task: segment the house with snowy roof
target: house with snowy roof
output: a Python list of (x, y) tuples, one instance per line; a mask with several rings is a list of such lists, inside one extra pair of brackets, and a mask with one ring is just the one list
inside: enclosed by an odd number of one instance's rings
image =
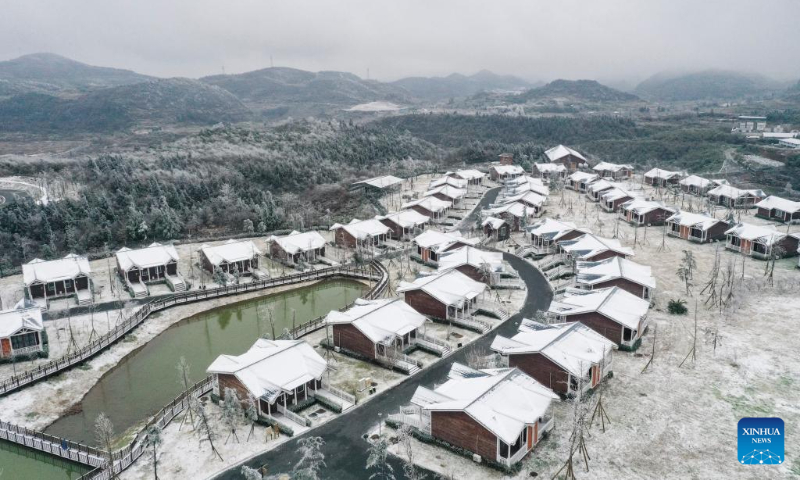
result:
[(598, 179), (599, 175), (595, 173), (577, 171), (568, 176), (566, 180), (565, 187), (566, 188), (576, 191), (580, 193), (585, 193), (590, 184)]
[(491, 287), (499, 283), (502, 274), (506, 273), (502, 252), (492, 252), (478, 249), (471, 246), (466, 246), (446, 252), (439, 257), (438, 268), (440, 272), (450, 269), (455, 269), (466, 275), (473, 280), (485, 283)]
[(631, 248), (621, 246), (620, 240), (600, 237), (590, 233), (585, 234), (572, 240), (562, 240), (557, 243), (559, 251), (566, 255), (569, 260), (574, 261), (597, 261), (609, 258), (616, 257), (626, 258), (635, 254)]
[(464, 188), (457, 188), (450, 185), (443, 185), (433, 188), (432, 188), (424, 193), (422, 197), (433, 197), (445, 201), (450, 201), (455, 209), (460, 206), (464, 197), (466, 196), (467, 190)]
[(606, 190), (600, 193), (600, 198), (599, 202), (602, 209), (609, 213), (617, 212), (622, 205), (641, 196), (640, 194), (626, 188), (621, 188), (618, 187)]
[(240, 400), (245, 401), (251, 396), (255, 398), (259, 414), (272, 417), (278, 417), (292, 406), (314, 396), (323, 389), (322, 378), (327, 369), (327, 361), (303, 340), (271, 340), (262, 338), (257, 340), (251, 348), (241, 355), (219, 355), (205, 371), (213, 377), (213, 392), (224, 401), (227, 389), (234, 390)]
[(707, 195), (712, 203), (730, 208), (752, 208), (767, 196), (763, 190), (757, 189), (741, 189), (728, 185), (720, 185), (708, 191)]
[(717, 219), (707, 214), (679, 211), (666, 219), (668, 235), (698, 243), (707, 243), (725, 238), (725, 232), (731, 227), (726, 221)]
[(415, 211), (430, 218), (432, 222), (439, 222), (446, 219), (448, 210), (453, 206), (452, 201), (442, 200), (433, 196), (429, 196), (402, 204), (401, 209), (406, 210), (410, 209)]
[(586, 290), (594, 290), (613, 287), (617, 287), (646, 300), (650, 300), (656, 287), (656, 281), (651, 272), (651, 267), (639, 264), (627, 259), (619, 257), (613, 257), (602, 260), (596, 261), (577, 261), (576, 267), (575, 287)]
[(47, 309), (47, 301), (54, 299), (75, 296), (79, 305), (87, 305), (92, 303), (92, 296), (90, 275), (91, 271), (87, 257), (74, 254), (69, 254), (60, 259), (46, 261), (38, 258), (32, 260), (22, 266), (23, 281), (27, 297), (43, 308)]
[(545, 150), (545, 156), (549, 163), (555, 163), (564, 165), (568, 171), (573, 172), (588, 165), (585, 157), (574, 149), (561, 145)]
[(262, 253), (251, 240), (236, 240), (230, 239), (223, 244), (214, 246), (210, 246), (205, 244), (200, 247), (201, 264), (206, 271), (213, 273), (218, 267), (223, 273), (232, 274), (236, 272), (241, 275), (250, 275), (257, 274), (257, 270), (259, 265), (259, 258)]
[(389, 415), (389, 421), (405, 423), (438, 440), (473, 453), (483, 461), (509, 468), (518, 463), (533, 450), (547, 432), (553, 428), (551, 405), (558, 397), (554, 392), (516, 368), (506, 368), (477, 370), (458, 363), (453, 363), (446, 382), (431, 389), (419, 385), (411, 400), (411, 405), (402, 408), (399, 414)]
[(486, 174), (480, 171), (473, 169), (464, 169), (453, 172), (448, 172), (444, 175), (465, 180), (471, 185), (479, 185), (483, 183), (483, 180), (486, 176)]
[(506, 203), (483, 210), (481, 214), (482, 218), (493, 217), (501, 218), (510, 224), (512, 231), (520, 231), (534, 218), (541, 213), (540, 209), (537, 213), (537, 209), (519, 201), (515, 201), (510, 203)]
[(450, 186), (459, 189), (467, 189), (469, 183), (466, 179), (462, 179), (457, 177), (445, 175), (437, 179), (431, 181), (429, 185), (429, 189), (432, 189), (443, 186)]
[(620, 180), (632, 178), (634, 170), (633, 166), (628, 164), (618, 164), (606, 162), (600, 162), (591, 169), (600, 175), (601, 178), (609, 178), (613, 180)]
[(353, 219), (349, 223), (344, 225), (337, 223), (331, 226), (329, 230), (334, 232), (334, 241), (337, 246), (344, 248), (355, 248), (358, 246), (379, 246), (383, 244), (389, 236), (391, 229), (378, 220), (374, 219), (361, 220), (357, 219)]
[(523, 168), (517, 165), (492, 165), (489, 170), (489, 175), (492, 180), (499, 181), (503, 181), (524, 175), (525, 172)]
[(179, 258), (178, 254), (174, 246), (154, 243), (147, 247), (138, 249), (122, 248), (115, 253), (118, 273), (133, 294), (136, 299), (150, 294), (146, 286), (153, 283), (164, 282), (174, 291), (186, 291), (186, 286), (177, 269)]
[(498, 204), (493, 205), (496, 206), (500, 206), (518, 202), (526, 205), (534, 211), (533, 216), (537, 216), (541, 215), (544, 206), (547, 200), (547, 197), (531, 191), (528, 192), (510, 196), (506, 196), (499, 200)]
[(665, 170), (657, 168), (653, 168), (644, 174), (644, 182), (649, 185), (656, 187), (663, 187), (669, 185), (676, 185), (684, 176), (683, 172)]
[(681, 190), (692, 195), (705, 196), (710, 189), (723, 185), (728, 185), (728, 181), (723, 179), (708, 179), (695, 175), (691, 175), (680, 180), (679, 183)]
[(418, 234), (422, 232), (431, 220), (429, 217), (418, 212), (416, 210), (408, 209), (376, 216), (375, 218), (385, 225), (390, 228), (390, 237), (396, 240), (403, 240)]
[(325, 251), (326, 241), (319, 232), (314, 230), (305, 232), (292, 231), (289, 235), (279, 236), (273, 235), (268, 238), (270, 253), (272, 258), (291, 265), (295, 265), (302, 260), (306, 262), (313, 262), (321, 257), (325, 257)]
[(496, 241), (501, 241), (510, 238), (511, 232), (511, 226), (507, 221), (502, 218), (490, 216), (482, 220), (481, 225), (485, 236)]
[(557, 323), (572, 322), (580, 322), (621, 347), (628, 349), (636, 349), (648, 325), (647, 315), (650, 302), (628, 292), (618, 287), (590, 291), (574, 290), (569, 290), (560, 298), (551, 302), (547, 315)]
[(590, 232), (586, 229), (577, 227), (574, 223), (545, 218), (528, 227), (527, 231), (530, 235), (531, 239), (531, 243), (535, 253), (541, 255), (556, 252), (558, 242), (563, 241), (572, 240)]
[(773, 225), (761, 226), (745, 223), (740, 223), (726, 231), (726, 241), (725, 248), (759, 259), (768, 259), (774, 256), (785, 257), (793, 256), (798, 253), (798, 241), (800, 237), (800, 233), (789, 234), (778, 231)]
[(549, 187), (546, 186), (541, 179), (525, 175), (504, 182), (504, 187), (501, 193), (501, 197), (505, 197), (523, 194), (528, 192), (532, 192), (542, 196), (547, 197), (550, 193)]
[(380, 192), (395, 191), (399, 190), (404, 180), (400, 178), (390, 175), (385, 175), (355, 182), (351, 185), (355, 189), (369, 189)]
[(661, 202), (642, 199), (634, 199), (622, 204), (619, 208), (619, 214), (624, 220), (633, 225), (649, 225), (654, 226), (663, 225), (667, 218), (676, 213), (676, 209), (666, 206)]
[(39, 307), (22, 308), (0, 311), (0, 359), (8, 359), (22, 355), (28, 355), (37, 354), (44, 351), (44, 347), (42, 311)]
[(800, 202), (793, 201), (772, 195), (765, 198), (756, 204), (757, 211), (756, 216), (771, 220), (775, 220), (784, 223), (795, 223), (800, 222)]
[(587, 186), (585, 192), (586, 197), (593, 202), (599, 202), (605, 192), (617, 188), (621, 188), (621, 185), (608, 179), (598, 179)]
[(553, 179), (558, 180), (563, 180), (567, 175), (567, 168), (563, 164), (545, 163), (534, 163), (532, 169), (532, 173), (534, 177), (548, 181)]
[(573, 397), (591, 390), (601, 383), (612, 371), (612, 353), (615, 343), (580, 322), (574, 322), (558, 324), (544, 324), (524, 319), (517, 334), (510, 338), (498, 335), (494, 339), (490, 348), (502, 356), (504, 363), (511, 367), (515, 367), (558, 394), (569, 397)]
[(438, 262), (440, 256), (446, 252), (467, 246), (477, 245), (481, 239), (475, 238), (470, 238), (464, 237), (459, 231), (447, 232), (443, 232), (433, 229), (429, 229), (412, 239), (412, 251), (411, 256), (421, 262), (435, 264)]
[(470, 317), (476, 310), (478, 298), (487, 288), (486, 284), (474, 280), (457, 270), (450, 269), (446, 271), (418, 278), (412, 282), (401, 282), (397, 289), (397, 293), (403, 293), (405, 302), (422, 314), (435, 319), (448, 320)]

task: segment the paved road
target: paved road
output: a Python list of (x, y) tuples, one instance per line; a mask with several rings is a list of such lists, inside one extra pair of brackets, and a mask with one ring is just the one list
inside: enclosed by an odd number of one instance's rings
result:
[(502, 187), (496, 187), (486, 191), (478, 204), (470, 214), (459, 222), (457, 229), (465, 234), (474, 227), (477, 220), (480, 216), (482, 210), (488, 208), (490, 204), (494, 203)]
[[(454, 361), (464, 363), (467, 348), (462, 349), (430, 366), (397, 386), (378, 395), (366, 404), (319, 427), (249, 461), (247, 465), (255, 468), (267, 464), (271, 473), (290, 471), (299, 457), (297, 451), (297, 439), (310, 435), (322, 437), (325, 441), (324, 452), (327, 466), (323, 473), (323, 479), (360, 480), (369, 478), (369, 472), (365, 470), (367, 444), (362, 437), (370, 427), (376, 425), (379, 413), (384, 414), (396, 412), (401, 405), (407, 404), (418, 385), (431, 386), (442, 382)], [(547, 308), (552, 296), (548, 283), (538, 270), (526, 261), (509, 254), (504, 254), (504, 258), (519, 272), (521, 278), (526, 284), (528, 293), (526, 301), (520, 312), (510, 318), (495, 330), (472, 344), (488, 348), (496, 333), (503, 333), (506, 337), (514, 334), (521, 319), (532, 316), (536, 311)], [(237, 466), (214, 478), (242, 480)], [(394, 458), (392, 462), (398, 479), (403, 478), (401, 467)]]

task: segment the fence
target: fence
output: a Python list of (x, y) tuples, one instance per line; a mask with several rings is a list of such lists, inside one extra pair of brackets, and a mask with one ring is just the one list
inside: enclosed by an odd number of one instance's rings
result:
[(65, 439), (22, 427), (6, 422), (0, 421), (0, 439), (14, 443), (91, 467), (97, 467), (103, 464), (107, 457), (106, 453), (95, 448), (70, 441)]

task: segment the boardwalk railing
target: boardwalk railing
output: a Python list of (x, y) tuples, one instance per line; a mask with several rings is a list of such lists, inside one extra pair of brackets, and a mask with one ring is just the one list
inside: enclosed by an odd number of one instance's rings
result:
[(105, 462), (107, 455), (104, 451), (61, 438), (6, 422), (0, 421), (0, 439), (17, 444), (90, 467), (98, 467)]
[(0, 382), (0, 396), (10, 393), (77, 365), (96, 355), (123, 337), (143, 322), (151, 313), (179, 305), (215, 298), (320, 279), (340, 276), (377, 281), (377, 285), (370, 293), (380, 295), (388, 282), (388, 271), (378, 261), (374, 261), (365, 268), (360, 268), (353, 266), (337, 266), (264, 280), (241, 284), (231, 285), (208, 289), (176, 293), (167, 297), (146, 303), (133, 315), (119, 324), (113, 329), (79, 350), (32, 369), (20, 373)]

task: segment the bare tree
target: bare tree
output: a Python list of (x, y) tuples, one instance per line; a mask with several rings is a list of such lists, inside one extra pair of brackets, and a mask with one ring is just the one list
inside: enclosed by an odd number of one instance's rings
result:
[[(185, 391), (189, 390), (191, 385), (190, 380), (190, 366), (185, 357), (181, 356), (176, 367), (179, 373), (179, 382)], [(192, 408), (188, 408), (188, 414), (193, 430), (195, 423)], [(180, 426), (179, 425), (179, 430), (181, 429), (186, 418), (185, 414)]]
[(151, 457), (151, 461), (153, 465), (154, 479), (157, 480), (159, 479), (157, 471), (158, 461), (158, 448), (163, 441), (162, 436), (162, 430), (156, 423), (147, 428), (146, 435), (146, 445), (152, 449)]
[(324, 440), (320, 437), (309, 437), (300, 440), (298, 450), (302, 456), (293, 468), (294, 478), (298, 480), (320, 480), (319, 472), (326, 466), (325, 461), (325, 457), (321, 450), (324, 444)]
[(262, 474), (256, 469), (246, 466), (241, 466), (240, 472), (245, 480), (262, 480), (263, 478)]
[(200, 436), (200, 444), (208, 441), (213, 454), (217, 456), (222, 461), (224, 461), (214, 444), (214, 442), (217, 438), (216, 432), (211, 424), (205, 405), (201, 401), (197, 401), (192, 404), (195, 411), (194, 412), (197, 417), (198, 429)]
[(403, 459), (403, 473), (408, 480), (423, 480), (426, 476), (420, 472), (414, 462), (413, 440), (412, 433), (412, 427), (406, 424), (402, 424), (398, 431), (398, 442), (403, 450), (404, 455)]
[(254, 432), (255, 428), (257, 422), (259, 417), (258, 410), (255, 397), (251, 395), (248, 395), (247, 402), (247, 406), (245, 407), (244, 414), (247, 419), (250, 423), (250, 428), (246, 442), (248, 441)]
[(118, 478), (114, 469), (113, 452), (114, 428), (113, 424), (108, 417), (104, 413), (100, 413), (95, 420), (95, 438), (99, 446), (105, 451), (107, 456), (106, 460), (110, 474), (110, 478)]
[(388, 454), (388, 442), (382, 437), (371, 444), (368, 450), (368, 456), (366, 469), (375, 471), (370, 475), (369, 480), (395, 480), (394, 471), (392, 467), (387, 460)]
[(698, 267), (691, 251), (687, 250), (683, 250), (683, 257), (678, 269), (677, 272), (678, 277), (684, 282), (685, 286), (686, 294), (690, 295), (690, 288), (692, 285), (693, 271)]

